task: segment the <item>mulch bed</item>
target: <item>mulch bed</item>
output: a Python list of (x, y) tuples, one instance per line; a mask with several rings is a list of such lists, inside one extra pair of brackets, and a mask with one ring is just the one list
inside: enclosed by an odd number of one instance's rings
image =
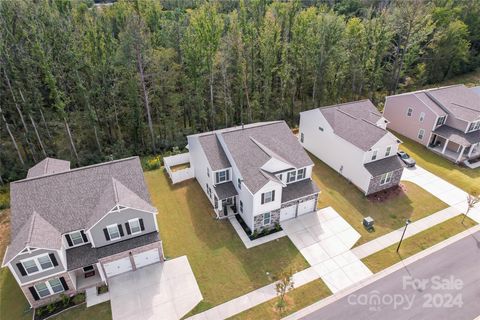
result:
[(278, 228), (275, 228), (267, 230), (263, 230), (262, 232), (255, 234), (251, 235), (251, 231), (242, 218), (239, 214), (236, 214), (235, 217), (250, 240), (254, 240), (283, 230), (278, 224)]
[[(43, 320), (51, 318), (55, 315), (59, 314), (68, 309), (81, 305), (85, 303), (85, 299), (83, 294), (79, 294), (78, 296), (83, 295), (83, 297), (79, 297), (75, 298), (75, 296), (70, 298), (67, 304), (60, 300), (52, 303), (48, 305), (37, 308), (34, 311), (34, 315), (33, 320)], [(49, 309), (48, 306), (52, 306)]]
[(383, 202), (407, 193), (407, 189), (404, 184), (399, 184), (399, 185), (367, 196), (367, 199), (373, 202)]

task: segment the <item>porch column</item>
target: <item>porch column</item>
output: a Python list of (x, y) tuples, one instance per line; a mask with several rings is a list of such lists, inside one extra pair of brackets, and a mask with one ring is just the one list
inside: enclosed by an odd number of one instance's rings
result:
[(442, 152), (442, 154), (444, 154), (446, 150), (447, 146), (449, 142), (449, 139), (446, 139), (444, 145)]
[(468, 158), (470, 158), (472, 154), (474, 149), (476, 146), (476, 144), (472, 144), (470, 147), (470, 149), (468, 153)]
[(457, 162), (458, 162), (462, 159), (461, 158), (463, 155), (465, 148), (465, 146), (462, 146), (461, 149), (461, 151), (456, 161)]

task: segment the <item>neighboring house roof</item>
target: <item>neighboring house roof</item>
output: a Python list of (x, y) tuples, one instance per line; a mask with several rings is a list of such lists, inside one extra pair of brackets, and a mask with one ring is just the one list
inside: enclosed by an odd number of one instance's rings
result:
[(335, 134), (364, 151), (367, 151), (389, 132), (375, 124), (382, 116), (370, 100), (363, 100), (354, 102), (319, 108), (319, 110), (323, 115), (332, 128)]
[(374, 177), (403, 168), (403, 164), (396, 154), (392, 156), (375, 161), (364, 164), (364, 166), (369, 173)]
[(57, 159), (47, 157), (28, 170), (27, 178), (36, 177), (56, 173), (68, 171), (70, 170), (70, 162), (68, 161)]
[[(24, 238), (22, 228), (33, 219), (38, 230), (45, 234), (54, 232), (59, 241), (61, 240), (60, 234), (82, 229), (87, 229), (111, 210), (116, 204), (120, 204), (151, 212), (157, 212), (151, 204), (150, 197), (145, 182), (138, 156), (124, 159), (73, 169), (68, 171), (29, 178), (11, 183), (11, 226), (12, 240), (7, 254), (15, 256), (23, 248)], [(34, 247), (39, 247), (43, 244), (43, 240), (39, 238), (32, 238), (30, 245)]]
[(441, 126), (432, 132), (453, 142), (463, 146), (469, 146), (475, 143), (480, 142), (480, 131), (476, 131), (468, 133), (463, 132), (454, 128), (447, 126)]
[(287, 125), (284, 121), (273, 121), (271, 122), (264, 122), (224, 129), (197, 135), (203, 148), (212, 169), (213, 170), (223, 169), (231, 166), (220, 143), (219, 139), (223, 140), (239, 171), (244, 183), (252, 193), (255, 193), (271, 179), (262, 172), (262, 166), (274, 157), (281, 161), (298, 168), (313, 165), (313, 163)]
[(433, 89), (425, 90), (426, 94), (435, 102), (459, 119), (467, 121), (475, 121), (480, 119), (480, 100), (477, 94), (463, 85), (457, 85)]
[(282, 203), (301, 198), (310, 195), (318, 193), (320, 191), (317, 185), (310, 179), (305, 180), (289, 184), (284, 188), (282, 190), (282, 200), (281, 198)]
[(217, 184), (214, 188), (219, 200), (222, 200), (237, 195), (237, 192), (232, 182), (227, 182), (225, 183)]
[(414, 93), (417, 98), (421, 101), (428, 107), (436, 114), (439, 116), (444, 116), (448, 114), (436, 103), (432, 100), (430, 98), (425, 92), (419, 91), (421, 92), (416, 92)]
[(66, 250), (67, 265), (68, 271), (91, 265), (97, 263), (99, 259), (119, 253), (127, 251), (156, 242), (160, 241), (159, 234), (155, 231), (132, 238), (97, 248), (93, 248), (89, 245), (85, 245), (72, 248)]

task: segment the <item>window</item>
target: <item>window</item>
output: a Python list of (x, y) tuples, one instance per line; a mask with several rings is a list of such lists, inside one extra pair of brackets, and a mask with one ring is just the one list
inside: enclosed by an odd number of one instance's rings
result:
[(410, 117), (412, 116), (413, 110), (413, 109), (409, 107), (407, 110), (407, 116)]
[(63, 292), (65, 290), (63, 285), (60, 279), (58, 278), (54, 278), (43, 283), (39, 283), (34, 285), (34, 287), (39, 297), (42, 298), (55, 294)]
[(418, 139), (423, 140), (425, 132), (425, 131), (424, 129), (420, 129), (418, 133)]
[(389, 173), (386, 173), (381, 176), (380, 185), (383, 185), (388, 183), (391, 182), (392, 176), (392, 172), (387, 172)]
[(303, 144), (304, 141), (304, 133), (301, 133), (301, 139), (300, 139)]
[(40, 283), (35, 285), (35, 288), (39, 296), (40, 297), (42, 298), (50, 295), (50, 291), (46, 284), (47, 283)]
[(262, 196), (261, 203), (263, 204), (268, 203), (274, 201), (275, 197), (275, 191), (273, 190), (265, 193), (262, 193), (261, 198)]
[(423, 122), (425, 117), (425, 113), (423, 112), (420, 113), (419, 121), (422, 122)]
[(319, 130), (323, 132), (324, 131), (323, 127), (319, 126), (319, 128), (318, 126)]
[(113, 225), (107, 226), (107, 230), (111, 241), (112, 240), (119, 239), (121, 237), (120, 234), (118, 227), (118, 225), (114, 224), (116, 225)]
[(77, 245), (82, 244), (84, 243), (83, 238), (80, 232), (81, 231), (76, 231), (78, 232), (70, 233), (70, 238), (71, 240), (73, 245)]
[(27, 273), (28, 274), (30, 274), (35, 273), (39, 271), (39, 269), (34, 259), (30, 259), (32, 260), (27, 260), (22, 262), (23, 266)]
[(378, 150), (374, 150), (373, 149), (372, 154), (371, 160), (376, 160), (377, 158), (377, 156)]
[(277, 177), (279, 180), (283, 181), (283, 174), (278, 174)]
[(237, 180), (238, 189), (241, 190), (241, 180), (239, 177)]
[(243, 212), (243, 203), (240, 199), (240, 212), (244, 213)]
[(305, 178), (306, 170), (307, 169), (303, 168), (297, 171), (297, 180), (300, 180)]
[(446, 119), (446, 116), (442, 116), (438, 118), (437, 121), (436, 126), (439, 126), (444, 124)]
[(480, 121), (476, 122), (472, 122), (469, 127), (469, 131), (468, 129), (469, 133), (471, 131), (475, 131), (479, 129), (480, 129)]
[(270, 224), (271, 222), (271, 213), (269, 212), (263, 214), (263, 225), (266, 226)]
[(208, 166), (207, 169), (207, 176), (210, 177), (210, 170)]
[(294, 182), (296, 179), (296, 172), (294, 171), (290, 171), (292, 172), (288, 172), (287, 179), (287, 183)]
[(386, 150), (385, 157), (388, 157), (390, 155), (391, 151), (391, 146), (388, 146)]
[(208, 184), (207, 182), (206, 187), (207, 194), (209, 197), (210, 198), (212, 197), (212, 193), (211, 189)]
[(47, 255), (37, 258), (40, 265), (43, 270), (49, 269), (53, 267), (53, 264), (49, 256)]
[(130, 220), (128, 222), (130, 228), (131, 234), (136, 234), (141, 232), (141, 228), (140, 223), (138, 218)]
[(64, 291), (63, 285), (62, 285), (61, 281), (57, 278), (53, 279), (48, 281), (48, 282), (54, 294), (55, 293), (59, 293)]
[(223, 170), (225, 171), (220, 171), (216, 173), (216, 183), (221, 183), (226, 181), (229, 180), (229, 171), (227, 170)]

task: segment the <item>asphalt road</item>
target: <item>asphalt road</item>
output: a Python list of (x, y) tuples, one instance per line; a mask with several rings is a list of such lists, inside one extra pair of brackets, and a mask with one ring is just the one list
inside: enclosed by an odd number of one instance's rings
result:
[(302, 319), (308, 320), (345, 319), (391, 320), (402, 319), (433, 319), (438, 320), (442, 319), (469, 320), (476, 318), (480, 313), (480, 232), (477, 232), (415, 262), (312, 313)]

